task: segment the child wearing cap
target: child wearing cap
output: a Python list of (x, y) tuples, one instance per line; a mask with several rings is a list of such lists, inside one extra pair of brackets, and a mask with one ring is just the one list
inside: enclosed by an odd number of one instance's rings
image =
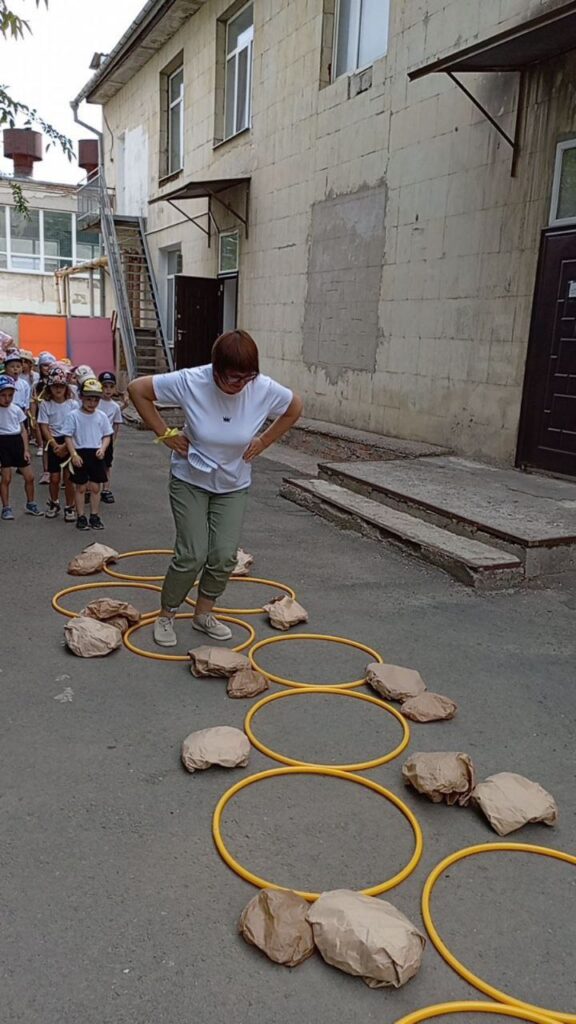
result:
[(15, 386), (14, 403), (23, 410), (26, 420), (29, 416), (31, 401), (31, 388), (27, 381), (23, 375), (23, 364), (22, 353), (18, 350), (14, 350), (7, 354), (5, 361), (6, 374), (12, 378), (15, 382)]
[(65, 488), (65, 501), (64, 518), (65, 522), (75, 522), (76, 518), (74, 486), (71, 480), (68, 466), (70, 459), (64, 433), (64, 429), (69, 415), (80, 407), (78, 402), (74, 397), (68, 384), (66, 369), (55, 364), (48, 375), (43, 400), (40, 406), (38, 421), (47, 455), (50, 495), (45, 516), (49, 519), (57, 517), (60, 512), (59, 492), (62, 474)]
[(25, 485), (26, 501), (25, 512), (35, 517), (43, 515), (35, 502), (34, 477), (30, 462), (30, 456), (27, 431), (24, 424), (26, 418), (22, 409), (14, 400), (16, 391), (16, 379), (4, 374), (0, 378), (0, 496), (2, 504), (1, 520), (14, 520), (14, 516), (10, 503), (9, 495), (13, 468), (20, 469)]
[(113, 429), (113, 436), (106, 452), (105, 461), (108, 476), (107, 483), (101, 493), (101, 500), (105, 503), (114, 503), (115, 499), (111, 489), (111, 482), (112, 466), (114, 455), (114, 447), (120, 427), (123, 422), (120, 404), (113, 398), (116, 388), (116, 375), (108, 370), (100, 374), (98, 378), (103, 388), (103, 396), (99, 404), (99, 409), (105, 412)]
[[(66, 443), (72, 462), (72, 477), (75, 488), (77, 519), (76, 525), (79, 530), (103, 529), (104, 525), (99, 517), (100, 493), (100, 486), (106, 483), (107, 477), (105, 462), (105, 454), (114, 433), (106, 414), (98, 408), (103, 392), (102, 384), (95, 379), (88, 378), (84, 380), (80, 387), (80, 397), (81, 407), (70, 413), (64, 427)], [(84, 513), (85, 495), (88, 490), (90, 497), (90, 507), (91, 511), (89, 522)]]
[(51, 368), (56, 363), (56, 359), (52, 353), (45, 351), (39, 354), (38, 361), (38, 379), (32, 389), (31, 414), (31, 419), (35, 430), (37, 447), (36, 455), (43, 458), (43, 473), (40, 480), (40, 484), (45, 484), (49, 483), (49, 476), (47, 462), (47, 458), (43, 450), (43, 441), (41, 432), (38, 423), (39, 408), (43, 399), (47, 382), (47, 378)]

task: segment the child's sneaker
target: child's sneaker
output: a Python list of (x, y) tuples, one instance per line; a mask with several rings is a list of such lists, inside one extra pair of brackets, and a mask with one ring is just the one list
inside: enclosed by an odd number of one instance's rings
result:
[(114, 494), (109, 490), (103, 490), (101, 493), (101, 501), (107, 504), (111, 504), (115, 502)]
[(41, 476), (39, 482), (40, 485), (46, 485), (50, 483), (50, 475), (48, 472), (44, 472)]
[(25, 513), (37, 517), (43, 516), (44, 514), (38, 507), (37, 502), (27, 502), (25, 506)]
[(50, 519), (58, 516), (61, 510), (60, 504), (50, 499), (47, 503), (47, 508), (45, 513), (45, 517)]
[(74, 506), (66, 506), (64, 510), (64, 522), (76, 522), (77, 518), (76, 510)]
[(104, 525), (102, 521), (99, 516), (100, 515), (95, 514), (91, 514), (89, 520), (89, 524), (90, 528), (98, 530), (104, 529)]
[(85, 515), (81, 515), (77, 517), (76, 524), (76, 528), (80, 530), (85, 531), (89, 530), (90, 528), (87, 517)]
[(14, 514), (12, 508), (8, 506), (3, 506), (1, 514), (1, 519), (6, 521), (10, 520), (14, 520)]
[(41, 445), (37, 447), (36, 454), (37, 457), (42, 457), (43, 455), (43, 448)]

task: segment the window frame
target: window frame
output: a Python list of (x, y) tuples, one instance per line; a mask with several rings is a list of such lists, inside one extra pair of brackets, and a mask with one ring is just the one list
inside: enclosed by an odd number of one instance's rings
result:
[[(183, 63), (167, 76), (167, 156), (166, 160), (167, 176), (175, 175), (184, 169), (184, 66)], [(172, 166), (172, 111), (178, 107), (180, 108), (179, 129), (179, 136), (178, 140), (180, 161), (178, 166)], [(171, 84), (173, 79), (181, 73), (182, 79), (179, 96), (174, 100), (171, 99)]]
[(332, 73), (332, 82), (342, 77), (358, 74), (373, 66), (374, 62), (386, 56), (389, 48), (389, 31), (392, 0), (384, 0), (387, 5), (386, 15), (388, 22), (387, 42), (385, 51), (364, 64), (359, 63), (361, 35), (362, 11), (364, 0), (358, 0), (358, 14), (355, 26), (356, 37), (355, 42), (355, 66), (341, 71), (337, 71), (338, 57), (338, 50), (340, 23), (340, 13), (342, 0), (337, 0), (334, 15), (334, 27)]
[[(239, 272), (240, 254), (240, 233), (238, 229), (225, 229), (219, 232), (218, 239), (218, 277), (228, 277), (237, 276)], [(222, 245), (224, 238), (234, 236), (236, 240), (236, 252), (237, 258), (235, 268), (230, 270), (222, 270)]]
[[(230, 139), (252, 127), (252, 92), (253, 70), (254, 34), (254, 0), (249, 0), (242, 7), (226, 20), (225, 25), (224, 56), (224, 104), (223, 141)], [(234, 50), (229, 52), (228, 44), (230, 27), (250, 6), (252, 10), (252, 20), (251, 29), (245, 29), (243, 34), (252, 31), (247, 45), (236, 46)], [(244, 50), (248, 50), (245, 111), (245, 123), (239, 128), (237, 122), (238, 78), (239, 56)], [(233, 117), (233, 130), (228, 134), (226, 118), (228, 95), (228, 63), (234, 59), (234, 94)]]
[(78, 261), (77, 250), (78, 243), (77, 232), (77, 215), (74, 211), (58, 210), (45, 210), (41, 208), (33, 209), (33, 212), (38, 212), (39, 236), (39, 251), (37, 256), (30, 256), (31, 259), (39, 259), (39, 269), (30, 269), (13, 266), (13, 258), (23, 258), (27, 255), (23, 253), (13, 253), (12, 240), (12, 211), (17, 211), (13, 204), (2, 202), (0, 206), (5, 212), (6, 246), (6, 267), (0, 267), (0, 273), (13, 273), (37, 276), (46, 276), (53, 277), (55, 270), (46, 270), (46, 261), (61, 259), (46, 253), (44, 230), (44, 213), (58, 213), (68, 215), (71, 219), (72, 243), (72, 257), (70, 261), (65, 257), (61, 258), (66, 261), (65, 267), (78, 266), (82, 261)]
[(549, 227), (560, 227), (576, 224), (576, 213), (573, 217), (561, 218), (557, 217), (563, 166), (564, 155), (568, 149), (576, 149), (576, 137), (557, 143), (556, 150), (549, 222)]

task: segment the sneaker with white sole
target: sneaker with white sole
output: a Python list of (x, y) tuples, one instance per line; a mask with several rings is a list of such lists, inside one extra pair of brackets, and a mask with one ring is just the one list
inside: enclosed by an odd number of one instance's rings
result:
[(66, 506), (64, 512), (64, 522), (76, 522), (77, 516), (76, 509), (72, 506)]
[(36, 456), (38, 457), (42, 457), (43, 455), (43, 447), (41, 446), (39, 446), (36, 451)]
[(193, 628), (204, 633), (213, 639), (222, 641), (231, 639), (232, 633), (229, 627), (219, 621), (213, 613), (206, 614), (197, 616), (193, 619), (192, 624)]
[(173, 624), (173, 618), (159, 616), (154, 623), (153, 637), (156, 644), (160, 646), (167, 647), (175, 646), (177, 643), (177, 639)]
[(36, 502), (26, 502), (25, 507), (25, 513), (37, 517), (45, 516), (43, 512), (39, 509)]
[(51, 500), (47, 504), (46, 512), (45, 513), (45, 517), (49, 519), (54, 518), (58, 516), (60, 512), (60, 504)]
[(8, 506), (3, 506), (1, 514), (1, 519), (7, 521), (11, 521), (15, 519), (14, 514), (12, 508)]
[(40, 478), (39, 483), (41, 485), (48, 485), (50, 482), (50, 474), (47, 472), (43, 472)]

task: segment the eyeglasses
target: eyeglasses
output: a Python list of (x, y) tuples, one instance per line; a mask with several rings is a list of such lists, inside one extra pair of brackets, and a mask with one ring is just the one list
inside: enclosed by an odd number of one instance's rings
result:
[(233, 386), (241, 384), (248, 384), (257, 378), (258, 373), (254, 372), (255, 373), (243, 374), (222, 374), (221, 377), (222, 381), (227, 384)]

